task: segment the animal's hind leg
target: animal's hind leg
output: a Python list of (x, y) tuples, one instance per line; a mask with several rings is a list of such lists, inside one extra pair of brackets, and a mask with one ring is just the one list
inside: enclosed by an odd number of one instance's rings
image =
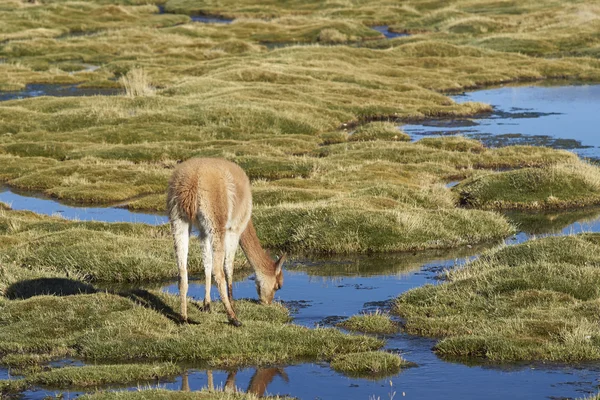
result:
[(211, 237), (206, 234), (201, 232), (200, 239), (202, 247), (203, 257), (203, 263), (205, 275), (205, 290), (204, 307), (204, 311), (210, 312), (211, 308), (211, 295), (210, 295), (212, 283), (213, 263), (213, 252), (211, 240)]
[(241, 326), (241, 324), (237, 318), (229, 300), (226, 278), (224, 272), (225, 251), (224, 244), (224, 234), (222, 238), (213, 237), (213, 268), (214, 276), (220, 295), (222, 301), (228, 316), (229, 322), (235, 326)]
[(228, 295), (231, 306), (234, 307), (234, 302), (232, 290), (233, 276), (235, 255), (236, 253), (239, 241), (239, 235), (238, 235), (232, 231), (227, 231), (225, 237), (225, 260), (224, 264), (225, 270), (225, 276), (227, 281)]
[(187, 297), (188, 285), (187, 262), (189, 245), (189, 241), (191, 225), (190, 223), (180, 218), (171, 218), (171, 228), (174, 241), (174, 245), (179, 278), (179, 287), (181, 306), (181, 315), (183, 320), (187, 322), (188, 317), (187, 312)]

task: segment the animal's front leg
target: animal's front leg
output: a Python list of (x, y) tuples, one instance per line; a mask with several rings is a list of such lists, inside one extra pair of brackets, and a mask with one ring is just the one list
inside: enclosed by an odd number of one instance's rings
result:
[(175, 218), (171, 220), (172, 235), (173, 233), (176, 261), (178, 266), (179, 288), (181, 307), (181, 316), (184, 322), (188, 321), (187, 306), (188, 276), (187, 271), (187, 263), (190, 229), (190, 224), (187, 222), (179, 218)]
[(239, 236), (232, 231), (227, 231), (225, 238), (225, 259), (224, 263), (225, 275), (227, 282), (227, 286), (228, 296), (231, 306), (235, 309), (233, 293), (232, 289), (233, 277), (235, 255), (236, 253), (239, 241)]

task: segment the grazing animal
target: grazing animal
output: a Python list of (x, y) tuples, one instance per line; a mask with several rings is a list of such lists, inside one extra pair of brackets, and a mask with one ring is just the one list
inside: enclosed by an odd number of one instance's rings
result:
[(221, 299), (225, 307), (230, 323), (236, 326), (241, 326), (233, 308), (233, 299), (232, 286), (234, 257), (239, 243), (256, 274), (257, 291), (262, 304), (272, 303), (275, 291), (281, 288), (283, 284), (282, 266), (285, 259), (285, 253), (276, 261), (272, 260), (268, 253), (262, 248), (251, 220), (252, 200), (249, 178), (238, 165), (224, 159), (208, 158), (195, 158), (184, 162), (176, 167), (169, 182), (167, 204), (174, 242), (176, 259), (179, 271), (179, 288), (181, 299), (181, 312), (183, 319), (187, 322), (187, 295), (188, 285), (187, 260), (190, 234), (193, 226), (197, 226), (202, 247), (204, 268), (206, 281), (204, 305), (204, 311), (210, 311), (210, 297), (211, 279), (214, 275)]

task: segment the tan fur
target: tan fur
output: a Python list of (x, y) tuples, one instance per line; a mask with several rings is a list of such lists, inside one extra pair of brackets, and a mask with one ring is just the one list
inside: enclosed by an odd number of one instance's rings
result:
[(189, 160), (177, 166), (169, 182), (167, 204), (174, 240), (179, 273), (182, 317), (187, 321), (187, 255), (189, 243), (189, 234), (192, 226), (197, 226), (200, 238), (203, 243), (206, 284), (205, 309), (210, 308), (210, 295), (211, 273), (214, 277), (231, 323), (239, 325), (232, 306), (233, 299), (232, 286), (233, 257), (241, 236), (241, 245), (257, 276), (257, 289), (261, 302), (269, 304), (273, 298), (275, 290), (279, 289), (283, 283), (282, 265), (284, 257), (275, 262), (271, 259), (266, 251), (262, 248), (251, 220), (252, 202), (250, 183), (246, 173), (237, 165), (224, 159), (198, 158)]

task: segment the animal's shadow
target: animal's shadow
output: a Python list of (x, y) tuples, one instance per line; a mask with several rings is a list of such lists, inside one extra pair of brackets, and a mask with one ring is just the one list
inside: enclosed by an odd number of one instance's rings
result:
[(99, 289), (90, 284), (76, 280), (67, 278), (37, 278), (12, 283), (5, 291), (5, 296), (9, 299), (27, 299), (36, 296), (48, 295), (59, 296), (66, 296), (104, 292), (127, 298), (149, 309), (151, 309), (162, 314), (177, 324), (182, 324), (184, 321), (181, 315), (175, 311), (159, 297), (145, 289), (129, 289), (125, 290)]

